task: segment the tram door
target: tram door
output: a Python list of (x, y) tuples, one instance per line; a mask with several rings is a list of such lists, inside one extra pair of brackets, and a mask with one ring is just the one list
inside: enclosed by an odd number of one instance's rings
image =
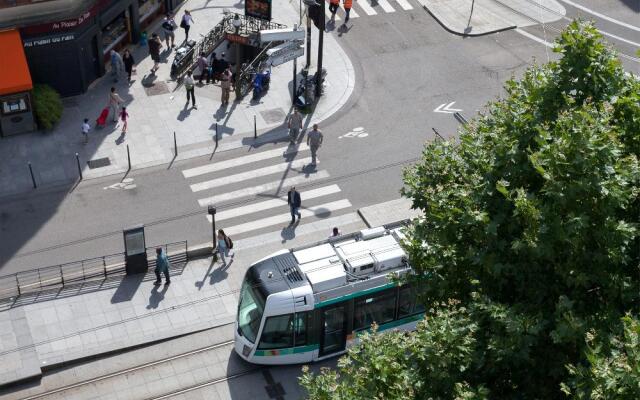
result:
[(323, 328), (320, 343), (320, 357), (342, 351), (343, 351), (346, 345), (347, 315), (347, 310), (346, 303), (342, 303), (340, 304), (324, 308), (323, 307), (321, 325)]

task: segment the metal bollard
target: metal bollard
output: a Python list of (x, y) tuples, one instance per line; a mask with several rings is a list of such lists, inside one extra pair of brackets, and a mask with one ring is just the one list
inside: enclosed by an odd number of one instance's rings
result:
[(79, 159), (79, 155), (76, 151), (75, 155), (77, 163), (77, 166), (79, 174), (81, 181), (83, 178), (82, 171)]
[(131, 164), (130, 151), (128, 143), (127, 145), (127, 150), (128, 166), (128, 170), (131, 170)]
[(218, 139), (219, 141), (218, 132), (218, 123), (216, 123), (215, 126), (215, 144), (217, 148), (218, 145)]
[(178, 152), (177, 145), (176, 134), (174, 130), (173, 134), (174, 140), (174, 153), (177, 158)]
[(254, 139), (257, 139), (257, 130), (256, 117), (254, 114)]
[(32, 168), (32, 166), (30, 162), (28, 162), (28, 165), (32, 181), (33, 187), (34, 189), (37, 188), (37, 187), (34, 175)]

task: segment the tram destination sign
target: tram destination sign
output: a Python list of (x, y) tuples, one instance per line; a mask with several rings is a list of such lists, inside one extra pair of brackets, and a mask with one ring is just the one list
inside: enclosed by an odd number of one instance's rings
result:
[(245, 16), (252, 17), (264, 20), (270, 21), (272, 13), (272, 0), (245, 0)]

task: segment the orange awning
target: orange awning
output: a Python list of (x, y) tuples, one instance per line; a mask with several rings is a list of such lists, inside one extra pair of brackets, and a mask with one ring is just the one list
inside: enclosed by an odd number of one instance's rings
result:
[(33, 88), (30, 72), (28, 67), (20, 34), (17, 30), (8, 30), (0, 32), (0, 53), (5, 61), (0, 76), (0, 95), (4, 95), (9, 94), (27, 91)]

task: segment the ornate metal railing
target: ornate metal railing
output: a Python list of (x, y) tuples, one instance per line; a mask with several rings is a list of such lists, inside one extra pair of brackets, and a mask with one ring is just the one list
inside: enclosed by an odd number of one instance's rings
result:
[[(212, 53), (215, 48), (219, 46), (228, 34), (236, 34), (248, 38), (248, 44), (256, 47), (260, 46), (258, 35), (260, 30), (286, 28), (286, 25), (276, 23), (242, 15), (237, 13), (225, 12), (225, 15), (221, 21), (203, 37), (203, 39), (190, 49), (181, 54), (177, 54), (172, 64), (171, 75), (173, 79), (178, 79), (194, 66), (200, 54), (205, 53), (207, 57)], [(237, 29), (233, 24), (233, 21), (237, 18), (241, 23)]]

